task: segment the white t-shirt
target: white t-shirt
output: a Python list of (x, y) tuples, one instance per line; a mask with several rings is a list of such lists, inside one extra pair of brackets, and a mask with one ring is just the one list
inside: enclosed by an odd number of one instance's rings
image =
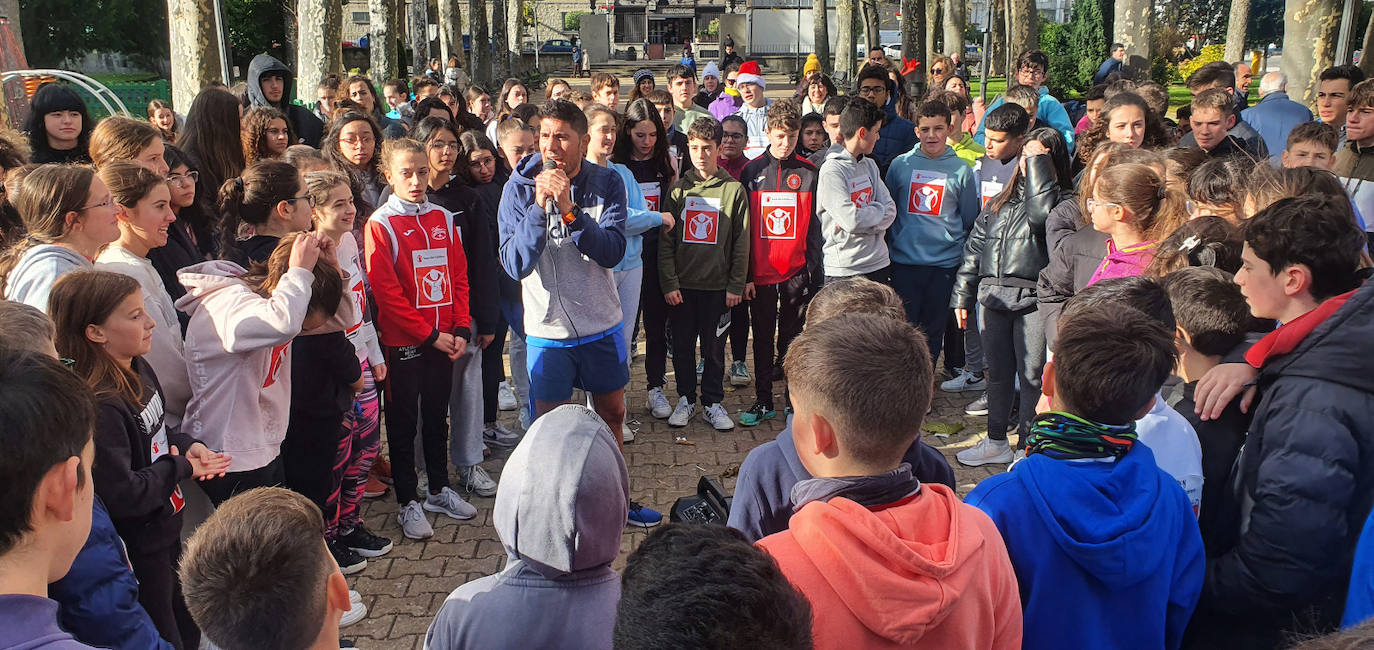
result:
[(1139, 442), (1148, 446), (1155, 456), (1157, 465), (1176, 479), (1185, 492), (1196, 514), (1200, 506), (1203, 482), (1203, 476), (1201, 464), (1202, 451), (1196, 432), (1186, 418), (1167, 405), (1163, 397), (1157, 394), (1150, 411), (1135, 424)]

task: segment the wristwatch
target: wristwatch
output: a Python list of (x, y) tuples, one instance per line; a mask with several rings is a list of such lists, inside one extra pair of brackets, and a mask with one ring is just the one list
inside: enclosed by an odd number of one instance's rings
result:
[(561, 215), (561, 219), (564, 225), (571, 226), (576, 219), (576, 205), (574, 208), (566, 212)]

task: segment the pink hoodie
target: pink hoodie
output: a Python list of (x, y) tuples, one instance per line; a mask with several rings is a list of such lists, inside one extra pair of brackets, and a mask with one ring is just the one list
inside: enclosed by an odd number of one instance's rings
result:
[[(233, 456), (229, 472), (242, 472), (264, 467), (278, 456), (287, 427), (291, 390), (290, 341), (301, 332), (312, 290), (313, 272), (302, 268), (291, 268), (282, 277), (270, 298), (263, 298), (239, 278), (246, 270), (229, 261), (209, 261), (180, 270), (178, 278), (188, 291), (175, 305), (190, 316), (185, 339), (185, 355), (192, 393), (181, 428), (211, 448)], [(336, 320), (353, 323), (354, 300), (342, 300)], [(343, 329), (334, 322), (318, 331)]]
[(988, 515), (961, 502), (947, 486), (923, 483), (920, 493), (891, 505), (870, 509), (842, 497), (808, 503), (790, 519), (790, 529), (765, 538), (757, 544), (773, 557), (786, 577), (810, 602), (813, 615), (813, 639), (816, 649), (902, 648), (998, 650), (1021, 648), (1022, 614), (1017, 581), (1000, 533)]

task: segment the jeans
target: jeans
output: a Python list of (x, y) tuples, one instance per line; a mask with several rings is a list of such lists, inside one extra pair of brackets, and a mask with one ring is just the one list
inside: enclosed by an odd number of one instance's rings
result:
[(987, 364), (986, 375), (988, 382), (988, 438), (1005, 441), (1011, 424), (1009, 420), (1018, 377), (1020, 382), (1019, 413), (1016, 429), (1022, 441), (1029, 430), (1029, 424), (1041, 394), (1041, 385), (1046, 346), (1042, 321), (1035, 306), (1015, 311), (1011, 311), (982, 305), (979, 310), (979, 326)]
[(622, 316), (622, 332), (628, 347), (627, 363), (631, 363), (634, 355), (633, 347), (635, 323), (638, 312), (644, 269), (642, 265), (632, 269), (614, 272), (614, 276), (621, 304)]
[(703, 404), (710, 405), (722, 402), (724, 395), (724, 349), (719, 343), (729, 325), (729, 310), (725, 307), (725, 291), (706, 291), (682, 289), (682, 303), (669, 308), (674, 340), (674, 354), (673, 361), (678, 393), (692, 403), (697, 402), (696, 353), (698, 340), (704, 363), (700, 389)]
[(925, 333), (932, 363), (938, 358), (943, 345), (945, 328), (949, 320), (950, 304), (957, 268), (945, 268), (899, 264), (895, 263), (891, 265), (891, 285), (902, 299), (909, 322), (918, 327)]

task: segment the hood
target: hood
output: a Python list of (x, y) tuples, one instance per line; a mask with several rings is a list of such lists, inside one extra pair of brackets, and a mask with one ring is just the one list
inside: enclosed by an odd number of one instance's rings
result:
[(563, 405), (536, 420), (512, 453), (502, 471), (493, 514), (494, 525), (510, 558), (516, 558), (548, 579), (572, 573), (609, 566), (619, 554), (629, 501), (628, 473), (614, 437), (603, 421), (592, 411), (580, 405)]
[(779, 433), (775, 440), (786, 464), (796, 482), (812, 478), (809, 472), (801, 462), (796, 447), (789, 419), (783, 431)]
[(240, 277), (248, 271), (232, 261), (214, 260), (186, 267), (177, 273), (177, 278), (186, 289), (186, 294), (176, 301), (175, 307), (188, 315), (193, 315), (206, 298), (215, 292), (230, 287), (245, 286)]
[[(294, 75), (289, 68), (276, 58), (264, 53), (256, 56), (251, 60), (246, 78), (247, 92), (252, 106), (274, 106), (284, 111), (286, 106), (290, 104), (294, 94)], [(282, 101), (276, 104), (269, 102), (261, 90), (260, 78), (268, 72), (278, 72), (282, 74), (285, 82)]]
[(838, 161), (842, 164), (849, 165), (856, 165), (862, 157), (857, 158), (849, 153), (842, 145), (837, 143), (832, 145), (826, 152), (824, 161)]
[[(1041, 454), (1032, 454), (1017, 464), (1014, 470), (1022, 474), (1030, 508), (1038, 515), (1056, 545), (1085, 571), (1100, 578), (1104, 583), (1123, 586), (1136, 585), (1160, 570), (1167, 549), (1157, 542), (1178, 536), (1170, 517), (1157, 516), (1157, 504), (1172, 488), (1172, 478), (1158, 469), (1152, 452), (1144, 445), (1137, 445), (1117, 462), (1074, 462), (1052, 459)], [(1154, 490), (1141, 489), (1151, 485), (1157, 486)]]
[[(1374, 393), (1374, 375), (1368, 372), (1368, 360), (1374, 356), (1374, 282), (1366, 281), (1360, 288), (1354, 291), (1332, 313), (1308, 325), (1309, 333), (1298, 342), (1288, 354), (1279, 355), (1276, 350), (1263, 366), (1262, 374), (1269, 376), (1280, 374), (1291, 377), (1300, 377), (1347, 386), (1363, 392)], [(1303, 324), (1300, 317), (1268, 336), (1275, 336), (1286, 329)], [(1323, 306), (1343, 298), (1339, 296), (1325, 302), (1309, 315), (1320, 316)]]
[(35, 246), (24, 253), (8, 277), (12, 279), (22, 277), (33, 267), (49, 263), (62, 266), (89, 266), (93, 263), (81, 254), (64, 246), (53, 244), (41, 244)]
[(543, 171), (543, 166), (542, 153), (537, 152), (527, 156), (518, 164), (515, 172), (509, 177), (517, 183), (530, 186), (532, 191), (534, 183), (534, 177)]
[[(891, 508), (871, 510), (843, 497), (808, 504), (792, 516), (790, 530), (800, 549), (819, 570), (852, 615), (871, 632), (898, 645), (911, 646), (944, 620), (968, 588), (975, 572), (984, 570), (984, 562), (969, 563), (985, 545), (983, 533), (952, 491), (944, 486), (923, 485), (919, 493)], [(897, 516), (919, 511), (915, 519)]]

